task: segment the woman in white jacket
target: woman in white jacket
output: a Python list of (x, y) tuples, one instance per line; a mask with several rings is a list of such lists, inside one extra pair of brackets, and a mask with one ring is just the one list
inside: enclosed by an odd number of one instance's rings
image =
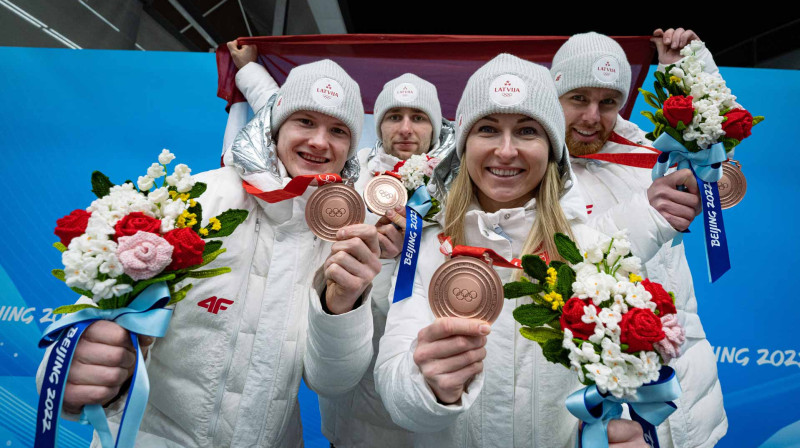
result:
[[(423, 234), (412, 296), (391, 306), (375, 369), (377, 388), (394, 422), (414, 432), (416, 446), (447, 447), (571, 447), (578, 433), (578, 421), (567, 412), (564, 401), (569, 393), (581, 387), (574, 375), (561, 366), (546, 362), (538, 345), (522, 337), (511, 312), (530, 298), (507, 302), (493, 326), (476, 319), (447, 318), (435, 319), (428, 305), (428, 289), (433, 272), (446, 260), (439, 250), (439, 232), (452, 237), (454, 244), (489, 248), (508, 259), (526, 254), (546, 252), (551, 257), (557, 256), (552, 237), (556, 231), (572, 234), (580, 245), (594, 242), (600, 235), (582, 224), (586, 208), (575, 189), (564, 141), (564, 122), (555, 88), (545, 68), (503, 53), (479, 69), (469, 80), (457, 109), (457, 149), (462, 165), (447, 197), (443, 227), (428, 228)], [(612, 421), (609, 425), (609, 442), (644, 443), (638, 424), (627, 421)], [(517, 273), (508, 268), (496, 268), (504, 283)]]

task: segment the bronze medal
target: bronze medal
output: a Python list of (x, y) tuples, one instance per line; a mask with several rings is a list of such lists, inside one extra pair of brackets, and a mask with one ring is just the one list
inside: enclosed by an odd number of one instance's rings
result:
[(429, 303), (434, 315), (438, 317), (456, 317), (481, 319), (491, 323), (498, 317), (502, 309), (504, 300), (503, 285), (499, 276), (491, 266), (482, 260), (467, 256), (459, 256), (449, 260), (439, 267), (433, 275), (429, 288)]
[(352, 187), (339, 183), (332, 183), (321, 186), (310, 196), (305, 209), (306, 222), (310, 230), (320, 238), (329, 241), (336, 241), (336, 234), (339, 229), (349, 225), (363, 223), (365, 218), (365, 208), (363, 200)]
[(719, 196), (722, 209), (727, 209), (732, 207), (741, 202), (746, 192), (747, 184), (745, 177), (741, 169), (741, 164), (737, 161), (732, 160), (722, 163), (723, 174), (718, 183)]
[(400, 180), (390, 175), (378, 175), (369, 181), (366, 186), (364, 192), (364, 199), (369, 210), (378, 215), (383, 216), (389, 210), (391, 210), (398, 206), (405, 206), (408, 198), (406, 189)]

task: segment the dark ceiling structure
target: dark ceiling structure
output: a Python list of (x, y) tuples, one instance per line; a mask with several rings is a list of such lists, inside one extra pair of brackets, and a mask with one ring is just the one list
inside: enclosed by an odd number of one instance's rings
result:
[(554, 13), (552, 4), (544, 11), (540, 2), (477, 3), (421, 1), (387, 2), (347, 0), (0, 0), (0, 45), (65, 48), (120, 49), (147, 51), (209, 51), (226, 42), (242, 36), (360, 33), (487, 35), (569, 35), (580, 32), (595, 31), (612, 35), (649, 35), (655, 28), (679, 25), (696, 31), (707, 43), (720, 66), (779, 68), (800, 69), (800, 13), (776, 12), (775, 7), (752, 5), (746, 10), (737, 7), (725, 12), (720, 4), (707, 7), (697, 4), (684, 8), (652, 2), (618, 3), (612, 7), (595, 8), (576, 5), (559, 15)]

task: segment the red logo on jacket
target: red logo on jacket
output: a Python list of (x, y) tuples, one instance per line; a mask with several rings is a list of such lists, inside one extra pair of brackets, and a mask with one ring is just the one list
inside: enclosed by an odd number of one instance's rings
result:
[(218, 314), (219, 311), (228, 309), (228, 305), (232, 305), (234, 303), (232, 300), (221, 298), (218, 299), (216, 296), (213, 296), (199, 302), (198, 301), (198, 306), (206, 308), (209, 313)]

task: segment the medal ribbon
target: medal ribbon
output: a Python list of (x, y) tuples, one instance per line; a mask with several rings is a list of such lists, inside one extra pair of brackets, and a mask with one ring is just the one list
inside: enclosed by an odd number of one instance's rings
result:
[(614, 163), (621, 165), (642, 168), (652, 169), (657, 162), (660, 151), (657, 149), (635, 143), (612, 131), (608, 141), (624, 145), (639, 147), (652, 151), (652, 154), (642, 153), (600, 153), (575, 157), (579, 158), (599, 160)]
[(316, 185), (320, 186), (331, 183), (342, 183), (342, 178), (337, 174), (329, 173), (323, 174), (295, 176), (284, 188), (270, 191), (263, 191), (243, 180), (242, 184), (246, 192), (263, 200), (269, 203), (275, 203), (290, 199), (302, 195), (313, 181), (316, 181)]
[(432, 206), (431, 197), (426, 186), (423, 185), (417, 188), (406, 204), (406, 226), (403, 245), (394, 294), (392, 302), (395, 303), (411, 296), (414, 280), (422, 230), (423, 217), (427, 214)]
[(141, 334), (161, 338), (166, 332), (173, 310), (164, 308), (170, 299), (169, 288), (164, 281), (147, 286), (127, 307), (115, 309), (86, 308), (67, 315), (48, 326), (39, 342), (39, 348), (55, 344), (48, 358), (39, 401), (35, 441), (35, 448), (56, 447), (58, 431), (58, 420), (60, 416), (64, 390), (75, 348), (85, 329), (94, 322), (100, 320), (113, 321), (130, 332), (131, 341), (136, 352), (136, 363), (115, 443), (111, 434), (103, 407), (99, 404), (85, 406), (81, 415), (81, 423), (92, 425), (99, 436), (103, 448), (115, 447), (129, 448), (134, 446), (149, 394), (149, 381), (137, 335)]
[(521, 260), (514, 257), (509, 261), (491, 249), (480, 247), (461, 245), (457, 245), (453, 248), (451, 236), (439, 235), (440, 244), (440, 251), (445, 255), (453, 257), (460, 256), (467, 256), (483, 260), (488, 256), (492, 261), (494, 266), (504, 267), (509, 268), (522, 269)]
[(585, 423), (582, 429), (581, 436), (576, 443), (577, 448), (608, 448), (607, 426), (610, 420), (620, 418), (622, 411), (622, 403), (627, 403), (633, 420), (639, 422), (643, 428), (645, 441), (653, 448), (659, 448), (656, 426), (663, 422), (678, 407), (672, 402), (681, 396), (681, 388), (673, 369), (667, 366), (662, 366), (657, 380), (639, 387), (634, 398), (620, 399), (608, 394), (602, 394), (594, 384), (573, 393), (566, 398), (566, 406), (570, 413)]
[(387, 171), (379, 172), (377, 171), (373, 173), (373, 176), (386, 175), (393, 177), (401, 181), (402, 181), (402, 176), (401, 176), (397, 173), (393, 171)]
[[(714, 282), (731, 268), (717, 183), (722, 175), (721, 163), (728, 159), (723, 144), (718, 142), (707, 149), (696, 152), (691, 152), (669, 135), (665, 133), (658, 137), (653, 144), (662, 151), (652, 172), (653, 181), (664, 175), (668, 167), (676, 163), (679, 169), (687, 168), (692, 170), (701, 193), (707, 262), (707, 266), (710, 282)], [(683, 238), (680, 233), (673, 240), (673, 246), (679, 244)]]

